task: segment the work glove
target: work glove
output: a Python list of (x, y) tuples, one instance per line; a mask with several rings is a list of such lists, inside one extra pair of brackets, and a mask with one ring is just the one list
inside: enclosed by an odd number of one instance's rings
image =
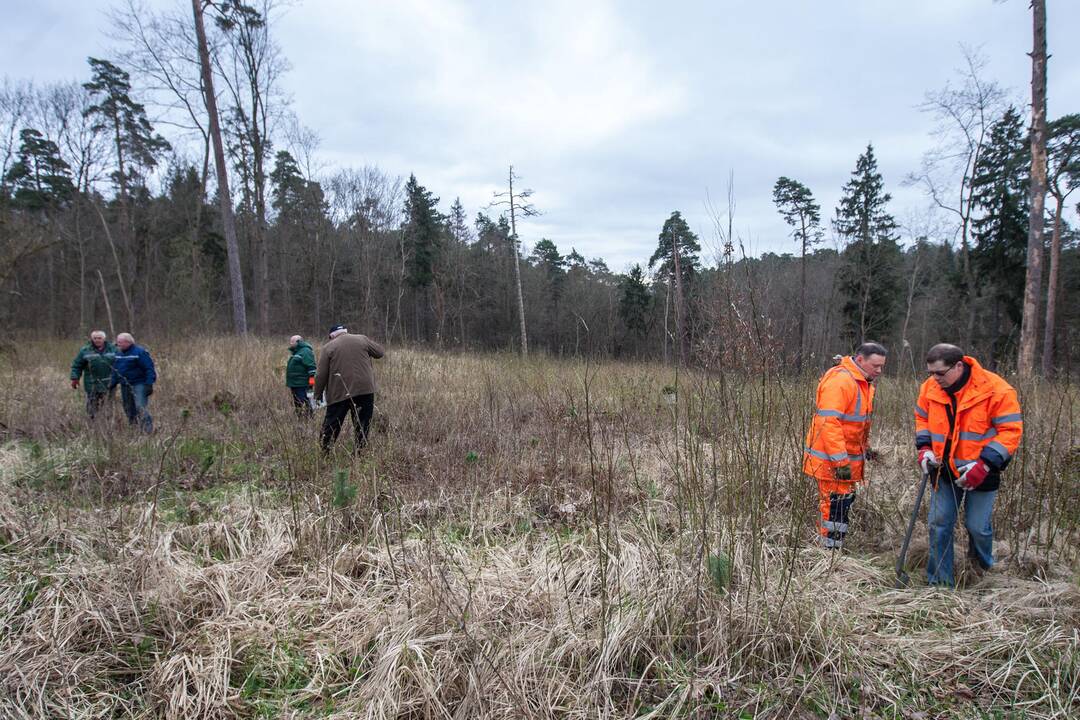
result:
[(850, 465), (836, 466), (833, 472), (835, 479), (847, 481), (852, 479), (851, 467)]
[(870, 448), (867, 448), (864, 453), (864, 457), (866, 461), (877, 462), (881, 460), (881, 453), (877, 451)]
[(71, 388), (73, 389), (77, 389), (79, 384), (79, 380), (77, 379), (72, 379), (70, 380)]
[(309, 376), (308, 381), (308, 386), (312, 388), (314, 387), (315, 383), (315, 376)]
[(147, 385), (146, 388), (145, 392), (147, 397), (148, 397), (152, 395), (154, 390), (153, 391), (154, 386), (152, 385)]
[(929, 474), (940, 466), (940, 460), (929, 447), (924, 447), (919, 452), (917, 461), (923, 472)]
[(966, 490), (975, 490), (984, 482), (989, 472), (989, 468), (983, 461), (976, 461), (965, 469), (957, 480), (957, 484)]

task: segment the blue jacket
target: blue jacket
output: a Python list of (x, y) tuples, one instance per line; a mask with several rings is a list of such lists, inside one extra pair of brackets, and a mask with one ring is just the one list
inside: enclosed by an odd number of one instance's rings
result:
[(119, 385), (153, 385), (156, 380), (156, 374), (153, 362), (149, 353), (139, 345), (132, 345), (126, 352), (117, 348), (110, 383), (110, 388)]

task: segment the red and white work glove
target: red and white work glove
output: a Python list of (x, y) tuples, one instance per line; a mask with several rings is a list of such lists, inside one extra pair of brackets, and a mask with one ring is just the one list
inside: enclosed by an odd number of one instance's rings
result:
[(72, 390), (73, 389), (77, 389), (78, 387), (79, 381), (76, 379), (72, 379), (70, 382)]
[(940, 465), (940, 461), (930, 447), (924, 447), (919, 451), (917, 461), (924, 474), (929, 474), (933, 469), (937, 469)]
[(983, 461), (977, 461), (966, 467), (957, 480), (957, 484), (966, 490), (975, 490), (984, 482), (989, 472), (989, 468)]

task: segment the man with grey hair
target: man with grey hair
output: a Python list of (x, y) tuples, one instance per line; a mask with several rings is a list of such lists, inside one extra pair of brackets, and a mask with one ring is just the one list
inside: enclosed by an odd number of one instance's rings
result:
[(316, 370), (316, 363), (313, 348), (299, 335), (293, 335), (289, 341), (290, 355), (288, 359), (285, 374), (285, 380), (297, 415), (301, 417), (311, 417), (314, 409), (308, 397), (308, 389), (313, 387)]
[(72, 362), (70, 374), (71, 389), (77, 389), (81, 377), (86, 397), (86, 411), (89, 418), (93, 420), (104, 402), (112, 393), (109, 384), (117, 348), (107, 341), (107, 337), (104, 331), (96, 330), (90, 333), (89, 342), (80, 349)]
[(110, 389), (118, 385), (121, 387), (121, 396), (125, 412), (131, 425), (138, 424), (144, 432), (149, 433), (153, 430), (152, 418), (148, 410), (148, 402), (157, 378), (153, 361), (147, 350), (135, 344), (133, 336), (125, 331), (117, 336), (117, 351), (110, 381)]
[(346, 415), (351, 415), (356, 437), (355, 448), (358, 453), (366, 444), (374, 406), (375, 381), (371, 358), (383, 358), (385, 351), (381, 345), (362, 334), (351, 335), (344, 325), (334, 325), (329, 332), (330, 341), (323, 348), (318, 361), (313, 395), (318, 398), (324, 394), (327, 405), (321, 436), (321, 444), (324, 452), (328, 452), (340, 433)]

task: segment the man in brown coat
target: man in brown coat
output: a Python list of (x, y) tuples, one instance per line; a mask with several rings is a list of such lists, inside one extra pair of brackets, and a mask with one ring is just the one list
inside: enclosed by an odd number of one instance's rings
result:
[(330, 341), (323, 347), (318, 360), (313, 394), (317, 399), (325, 394), (326, 412), (321, 433), (321, 443), (324, 452), (328, 452), (337, 439), (347, 414), (351, 414), (356, 438), (357, 453), (365, 446), (367, 439), (374, 406), (375, 380), (371, 359), (384, 357), (384, 348), (366, 336), (349, 334), (345, 325), (334, 325), (329, 332)]

